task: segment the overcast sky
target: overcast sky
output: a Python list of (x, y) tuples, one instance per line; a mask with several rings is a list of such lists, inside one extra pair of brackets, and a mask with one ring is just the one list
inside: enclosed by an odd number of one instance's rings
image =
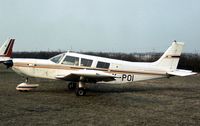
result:
[(27, 51), (66, 50), (71, 49), (75, 51), (95, 51), (118, 52), (123, 52), (127, 53), (132, 52), (148, 52), (152, 51), (161, 52), (165, 51), (169, 46), (173, 40), (181, 41), (185, 42), (185, 47), (184, 52), (196, 52), (200, 53), (200, 0), (0, 0), (0, 45), (8, 38), (15, 38), (16, 40), (14, 48), (14, 51)]

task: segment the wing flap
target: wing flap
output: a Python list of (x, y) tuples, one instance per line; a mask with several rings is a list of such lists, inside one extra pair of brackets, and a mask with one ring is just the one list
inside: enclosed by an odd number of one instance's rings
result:
[(177, 69), (176, 71), (168, 72), (166, 73), (170, 75), (180, 76), (184, 77), (182, 76), (188, 76), (198, 74), (189, 70), (187, 70)]

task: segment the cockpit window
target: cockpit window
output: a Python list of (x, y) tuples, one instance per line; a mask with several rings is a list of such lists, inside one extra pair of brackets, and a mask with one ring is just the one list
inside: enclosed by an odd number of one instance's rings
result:
[(59, 63), (62, 59), (64, 55), (65, 54), (62, 54), (55, 56), (49, 59), (51, 60), (51, 61), (55, 63)]
[(82, 58), (81, 59), (81, 66), (84, 66), (91, 67), (93, 60)]
[(62, 64), (66, 65), (70, 65), (77, 66), (79, 65), (79, 58), (78, 57), (66, 56), (62, 63)]

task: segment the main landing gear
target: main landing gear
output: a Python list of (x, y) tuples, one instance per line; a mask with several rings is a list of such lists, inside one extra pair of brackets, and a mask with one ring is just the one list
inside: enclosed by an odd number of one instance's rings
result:
[(73, 90), (74, 88), (76, 96), (84, 96), (86, 93), (85, 83), (83, 82), (74, 83), (76, 82), (70, 82), (68, 85), (68, 89), (71, 90)]

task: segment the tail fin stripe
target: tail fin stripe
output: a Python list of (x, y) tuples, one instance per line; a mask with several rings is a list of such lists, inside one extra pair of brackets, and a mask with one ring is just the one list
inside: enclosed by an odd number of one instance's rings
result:
[(4, 53), (4, 55), (6, 55), (9, 49), (12, 42), (12, 39), (11, 39)]
[(9, 57), (13, 56), (12, 55), (12, 50), (14, 42), (14, 39), (11, 39), (9, 44), (5, 52), (5, 55)]
[(180, 58), (180, 56), (166, 56), (166, 58)]
[(11, 57), (12, 56), (12, 52), (15, 39), (10, 39), (4, 43), (0, 48), (0, 56), (3, 57)]

